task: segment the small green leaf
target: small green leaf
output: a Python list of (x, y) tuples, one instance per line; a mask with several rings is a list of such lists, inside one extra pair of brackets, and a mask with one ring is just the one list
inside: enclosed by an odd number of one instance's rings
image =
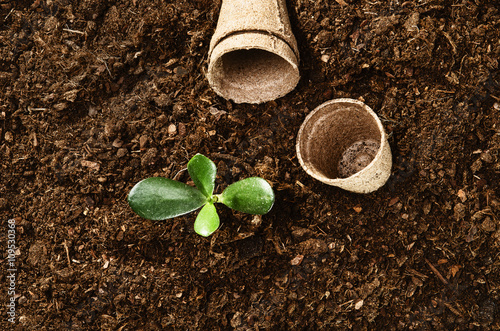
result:
[(216, 210), (215, 206), (211, 203), (207, 203), (200, 211), (195, 221), (194, 225), (194, 229), (197, 234), (207, 237), (217, 230), (220, 224), (219, 217)]
[(196, 186), (207, 198), (211, 197), (213, 193), (215, 180), (216, 176), (216, 165), (208, 158), (201, 154), (196, 154), (188, 163), (187, 167), (188, 171)]
[(201, 207), (207, 202), (207, 198), (197, 189), (180, 182), (161, 177), (153, 177), (142, 180), (133, 187), (128, 196), (128, 202), (131, 208), (139, 215), (144, 218), (152, 220), (162, 220), (182, 215), (188, 213)]
[(219, 201), (218, 201), (235, 210), (251, 214), (266, 214), (272, 207), (274, 203), (274, 193), (271, 187), (267, 181), (259, 177), (250, 177), (234, 183), (228, 186), (219, 197)]

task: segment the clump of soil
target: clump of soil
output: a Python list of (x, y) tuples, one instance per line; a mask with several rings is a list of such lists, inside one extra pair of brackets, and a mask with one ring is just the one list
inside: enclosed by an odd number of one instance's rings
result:
[[(208, 46), (216, 24), (221, 1), (97, 0), (19, 0), (0, 3), (0, 217), (3, 225), (2, 238), (7, 238), (8, 219), (16, 219), (16, 324), (7, 321), (7, 295), (1, 306), (1, 329), (34, 330), (52, 329), (181, 330), (343, 329), (494, 330), (500, 328), (500, 69), (500, 12), (495, 1), (315, 1), (293, 0), (287, 2), (293, 29), (300, 46), (302, 78), (295, 90), (283, 98), (260, 105), (235, 104), (220, 98), (209, 88), (205, 75)], [(384, 188), (367, 195), (352, 194), (313, 180), (300, 167), (295, 156), (295, 136), (306, 115), (320, 103), (339, 97), (357, 98), (370, 106), (384, 122), (394, 158), (393, 174)], [(217, 192), (238, 179), (259, 175), (272, 183), (277, 201), (269, 214), (259, 217), (219, 208), (223, 225), (211, 238), (203, 238), (193, 233), (194, 214), (165, 221), (147, 221), (135, 215), (126, 204), (126, 195), (137, 181), (155, 175), (190, 183), (185, 164), (198, 152), (217, 162)], [(1, 263), (7, 270), (7, 253)], [(5, 271), (1, 283), (8, 284)]]
[(366, 167), (372, 162), (380, 148), (380, 143), (374, 140), (361, 140), (355, 142), (344, 151), (338, 166), (338, 169), (340, 176), (346, 178), (353, 175), (362, 170)]

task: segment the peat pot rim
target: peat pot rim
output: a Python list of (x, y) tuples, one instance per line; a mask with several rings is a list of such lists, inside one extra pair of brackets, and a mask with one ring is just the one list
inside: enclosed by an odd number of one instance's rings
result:
[(239, 31), (222, 38), (209, 52), (209, 63), (207, 73), (207, 77), (211, 86), (217, 94), (236, 103), (249, 103), (256, 104), (274, 100), (287, 94), (295, 88), (300, 78), (298, 66), (298, 57), (293, 48), (284, 40), (277, 36), (261, 31)]
[[(339, 98), (325, 102), (317, 107), (307, 115), (298, 132), (297, 136), (296, 151), (299, 162), (303, 169), (312, 177), (326, 184), (339, 187), (346, 190), (358, 193), (368, 193), (376, 190), (385, 184), (390, 175), (392, 163), (392, 157), (384, 128), (380, 120), (374, 111), (364, 103), (358, 100), (349, 98)], [(321, 111), (325, 113), (323, 117), (332, 112), (339, 112), (345, 108), (335, 108), (336, 104), (346, 103), (354, 106), (359, 110), (366, 112), (372, 118), (378, 129), (380, 136), (379, 142), (380, 146), (372, 161), (365, 167), (361, 170), (348, 177), (343, 178), (338, 176), (334, 178), (329, 177), (315, 167), (304, 155), (304, 150), (308, 144), (306, 130), (311, 129), (311, 125), (310, 121), (321, 115)]]

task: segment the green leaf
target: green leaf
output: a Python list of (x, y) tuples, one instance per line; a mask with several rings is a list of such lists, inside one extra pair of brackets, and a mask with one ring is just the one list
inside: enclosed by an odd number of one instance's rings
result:
[(142, 180), (133, 187), (128, 196), (128, 202), (131, 208), (139, 215), (144, 218), (152, 220), (161, 220), (176, 217), (188, 213), (201, 207), (207, 202), (207, 198), (197, 189), (180, 182), (161, 177), (153, 177)]
[(208, 158), (201, 154), (196, 154), (188, 163), (187, 167), (188, 171), (196, 186), (207, 198), (211, 197), (213, 193), (215, 180), (216, 176), (216, 165)]
[(228, 186), (219, 197), (218, 201), (235, 210), (251, 214), (266, 214), (272, 207), (274, 203), (274, 193), (271, 187), (267, 181), (259, 177), (250, 177), (234, 183)]
[(216, 209), (213, 203), (207, 203), (200, 211), (195, 221), (194, 225), (194, 229), (197, 234), (207, 237), (217, 230), (220, 224), (219, 217), (217, 213)]

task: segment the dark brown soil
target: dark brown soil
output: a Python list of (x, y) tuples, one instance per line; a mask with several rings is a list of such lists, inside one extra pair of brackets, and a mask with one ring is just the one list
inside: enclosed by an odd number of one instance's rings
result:
[[(234, 104), (215, 95), (205, 79), (207, 51), (220, 9), (220, 0), (17, 0), (0, 2), (0, 206), (2, 258), (2, 300), (0, 329), (33, 330), (323, 330), (497, 330), (500, 326), (500, 8), (497, 0), (324, 1), (288, 0), (293, 29), (300, 45), (302, 79), (294, 91), (281, 99), (261, 105)], [(380, 116), (389, 135), (394, 159), (392, 178), (382, 189), (367, 195), (352, 194), (313, 180), (299, 166), (295, 152), (295, 136), (306, 115), (322, 102), (341, 96), (363, 100)], [(261, 217), (237, 213), (218, 205), (223, 225), (210, 239), (193, 233), (194, 214), (165, 221), (147, 221), (135, 215), (126, 203), (127, 193), (138, 180), (157, 175), (190, 182), (185, 163), (198, 152), (210, 157), (218, 166), (217, 191), (240, 178), (260, 176), (272, 182), (277, 200), (270, 213)], [(15, 324), (7, 320), (8, 287), (7, 220), (16, 218)]]

